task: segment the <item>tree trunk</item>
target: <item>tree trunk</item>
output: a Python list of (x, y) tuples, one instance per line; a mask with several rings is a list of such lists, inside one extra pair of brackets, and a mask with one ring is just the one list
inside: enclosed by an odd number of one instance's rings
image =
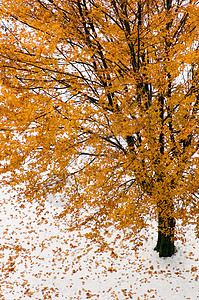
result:
[(172, 216), (172, 218), (165, 219), (167, 218), (162, 218), (159, 214), (158, 219), (158, 239), (157, 244), (154, 250), (155, 250), (159, 253), (159, 257), (171, 257), (175, 252), (174, 240), (175, 220)]

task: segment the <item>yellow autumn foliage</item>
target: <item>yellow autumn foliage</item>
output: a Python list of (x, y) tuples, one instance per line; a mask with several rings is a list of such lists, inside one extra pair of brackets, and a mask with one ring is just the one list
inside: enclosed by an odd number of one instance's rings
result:
[(25, 197), (30, 201), (34, 199), (41, 200), (51, 193), (61, 193), (66, 205), (63, 215), (70, 212), (73, 216), (73, 227), (83, 224), (95, 224), (96, 228), (103, 228), (113, 224), (117, 228), (131, 228), (133, 233), (145, 226), (148, 219), (157, 217), (165, 223), (158, 228), (167, 236), (172, 236), (170, 220), (179, 219), (187, 222), (194, 222), (198, 214), (198, 196), (199, 180), (198, 165), (199, 132), (198, 51), (198, 35), (199, 21), (197, 0), (180, 1), (122, 0), (103, 1), (93, 0), (30, 0), (2, 1), (0, 7), (1, 23), (0, 66), (1, 76), (0, 109), (1, 173), (6, 175), (2, 182), (18, 186), (23, 183)]

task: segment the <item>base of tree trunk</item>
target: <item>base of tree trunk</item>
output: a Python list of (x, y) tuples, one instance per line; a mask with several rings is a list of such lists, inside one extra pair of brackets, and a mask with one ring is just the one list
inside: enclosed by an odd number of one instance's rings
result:
[(171, 257), (176, 251), (175, 252), (174, 240), (174, 236), (175, 220), (171, 218), (167, 224), (167, 226), (169, 225), (168, 229), (169, 228), (168, 232), (164, 233), (163, 228), (165, 231), (165, 222), (161, 220), (159, 220), (158, 229), (158, 239), (156, 247), (153, 249), (155, 250), (159, 253), (159, 257)]
[(159, 236), (162, 235), (160, 236), (162, 237), (158, 237), (158, 241), (156, 247), (153, 249), (159, 253), (159, 257), (171, 257), (175, 252), (174, 240), (173, 242), (170, 237), (171, 236), (167, 236), (161, 233), (160, 232)]

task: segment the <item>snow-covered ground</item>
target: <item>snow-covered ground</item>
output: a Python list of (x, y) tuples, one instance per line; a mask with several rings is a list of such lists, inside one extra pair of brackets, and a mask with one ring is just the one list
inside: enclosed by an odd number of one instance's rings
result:
[(150, 232), (145, 232), (150, 236), (136, 254), (130, 244), (125, 249), (121, 247), (120, 241), (116, 244), (115, 255), (111, 255), (111, 252), (100, 253), (96, 252), (96, 248), (78, 232), (67, 232), (67, 220), (53, 218), (61, 208), (47, 204), (42, 212), (38, 213), (36, 205), (28, 203), (17, 204), (14, 194), (3, 192), (1, 194), (0, 203), (1, 207), (0, 212), (0, 299), (10, 300), (27, 299), (57, 299), (76, 300), (94, 299), (105, 300), (114, 299), (123, 300), (127, 299), (144, 300), (150, 299), (175, 300), (189, 299), (194, 300), (199, 299), (199, 241), (196, 237), (192, 227), (186, 228), (185, 242), (176, 241), (177, 253), (171, 258), (159, 258), (157, 254), (153, 249), (156, 241), (156, 228), (152, 227)]

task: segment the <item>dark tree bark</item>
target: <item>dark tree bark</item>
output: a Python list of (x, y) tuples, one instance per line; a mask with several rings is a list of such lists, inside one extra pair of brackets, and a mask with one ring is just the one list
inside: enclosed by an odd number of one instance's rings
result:
[(158, 221), (158, 237), (157, 244), (154, 250), (155, 250), (158, 252), (160, 257), (170, 257), (175, 253), (174, 238), (175, 224), (175, 220), (173, 217), (171, 218), (166, 219), (162, 218), (159, 214)]

